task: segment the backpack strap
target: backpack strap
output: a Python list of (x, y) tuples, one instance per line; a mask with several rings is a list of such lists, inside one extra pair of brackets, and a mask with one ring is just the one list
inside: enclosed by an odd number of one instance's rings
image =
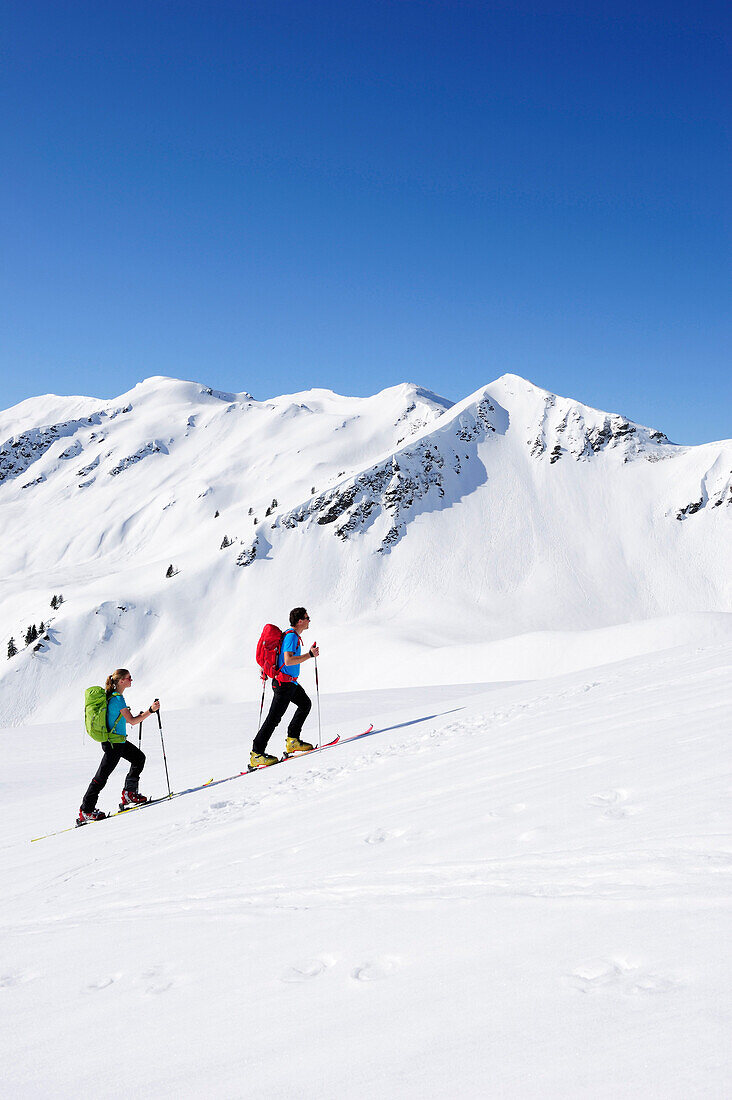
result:
[[(110, 741), (111, 737), (114, 732), (119, 721), (121, 717), (121, 710), (111, 730), (108, 730), (108, 734), (107, 741)], [(122, 697), (119, 692), (114, 692), (110, 698), (112, 698), (116, 695)]]
[[(286, 667), (284, 663), (284, 657), (283, 660), (283, 664), (277, 667), (274, 678), (273, 679), (280, 683), (283, 682), (279, 679), (280, 673), (289, 678), (284, 682), (291, 682), (294, 678), (290, 677), (285, 671), (283, 674), (283, 669)], [(288, 634), (292, 633), (299, 637), (296, 630), (292, 629), (292, 628), (284, 632), (279, 648), (281, 652), (285, 640)]]

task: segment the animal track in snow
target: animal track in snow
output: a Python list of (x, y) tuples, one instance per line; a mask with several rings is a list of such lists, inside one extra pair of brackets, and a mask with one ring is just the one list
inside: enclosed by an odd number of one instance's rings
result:
[(617, 992), (627, 996), (650, 995), (671, 992), (679, 986), (679, 982), (671, 977), (657, 974), (643, 967), (634, 966), (623, 960), (603, 959), (590, 959), (575, 969), (571, 977), (572, 983), (577, 990), (588, 995), (600, 991)]
[(391, 956), (380, 956), (357, 967), (351, 973), (351, 977), (360, 982), (369, 982), (383, 979), (392, 975), (400, 968), (400, 964), (399, 960)]

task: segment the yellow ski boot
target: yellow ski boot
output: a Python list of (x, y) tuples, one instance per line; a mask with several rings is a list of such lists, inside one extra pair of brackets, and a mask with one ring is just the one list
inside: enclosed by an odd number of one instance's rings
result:
[(312, 751), (314, 747), (312, 744), (303, 741), (296, 737), (292, 737), (288, 736), (286, 741), (285, 752), (285, 756), (290, 756), (302, 754)]

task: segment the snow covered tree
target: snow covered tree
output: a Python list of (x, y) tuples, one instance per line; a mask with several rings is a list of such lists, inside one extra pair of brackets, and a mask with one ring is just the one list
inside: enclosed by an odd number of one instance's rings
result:
[(167, 572), (166, 573), (166, 578), (170, 578), (174, 576), (174, 568), (172, 563), (171, 563), (168, 568)]
[(10, 637), (8, 644), (8, 648), (7, 655), (9, 659), (17, 654), (17, 648), (13, 637)]
[(58, 604), (56, 595), (54, 595), (51, 600), (50, 605), (53, 610), (57, 609)]
[(232, 545), (231, 540), (225, 535), (220, 546), (220, 550), (226, 548)]

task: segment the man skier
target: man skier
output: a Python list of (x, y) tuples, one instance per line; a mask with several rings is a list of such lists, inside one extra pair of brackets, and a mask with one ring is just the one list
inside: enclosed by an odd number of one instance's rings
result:
[(250, 758), (249, 771), (278, 763), (278, 758), (266, 753), (267, 744), (272, 734), (282, 719), (289, 704), (294, 702), (296, 710), (289, 724), (285, 750), (288, 755), (307, 752), (313, 750), (313, 745), (301, 740), (299, 735), (312, 706), (311, 700), (298, 682), (300, 665), (309, 659), (319, 656), (319, 648), (313, 644), (305, 654), (301, 654), (301, 635), (310, 626), (310, 619), (305, 607), (296, 607), (289, 614), (290, 628), (284, 633), (278, 656), (277, 670), (272, 683), (274, 697), (269, 711), (254, 740)]

